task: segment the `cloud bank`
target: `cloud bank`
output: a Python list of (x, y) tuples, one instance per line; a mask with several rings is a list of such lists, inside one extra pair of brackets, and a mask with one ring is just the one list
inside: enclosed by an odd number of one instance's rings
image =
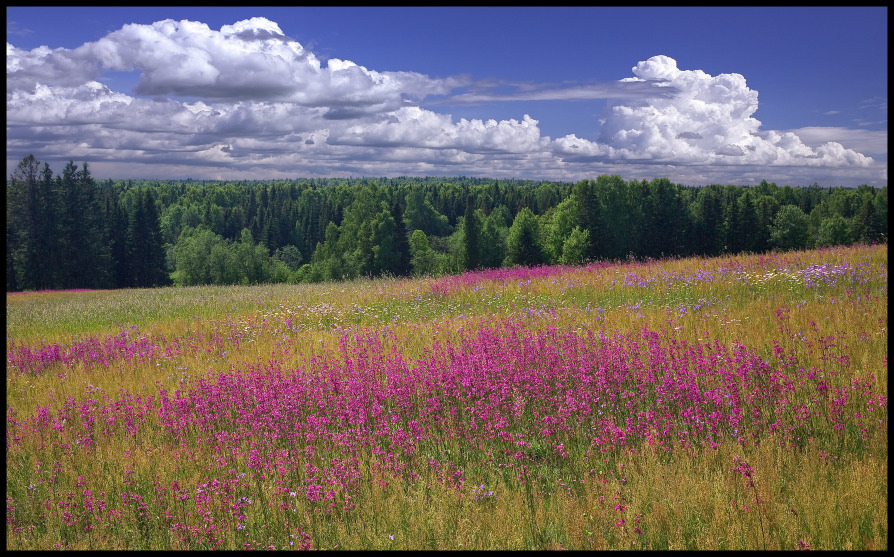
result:
[[(683, 183), (749, 183), (781, 175), (804, 176), (823, 168), (823, 176), (859, 176), (862, 182), (886, 178), (886, 165), (835, 141), (836, 136), (858, 145), (880, 145), (877, 137), (861, 141), (859, 130), (805, 128), (809, 145), (794, 131), (763, 131), (755, 117), (759, 96), (738, 73), (711, 76), (700, 70), (681, 70), (674, 59), (658, 55), (634, 65), (631, 76), (612, 83), (551, 87), (529, 84), (495, 92), (494, 83), (474, 83), (464, 77), (436, 78), (409, 71), (375, 71), (350, 61), (333, 58), (323, 62), (269, 19), (251, 18), (214, 30), (201, 22), (164, 20), (148, 25), (128, 24), (98, 40), (73, 49), (40, 47), (27, 52), (7, 43), (7, 172), (30, 152), (45, 161), (86, 160), (111, 177), (154, 177), (261, 178), (311, 176), (473, 175), (557, 180), (591, 178), (600, 173), (620, 173), (624, 178), (666, 176)], [(456, 119), (433, 109), (446, 99), (453, 103), (555, 100), (608, 99), (596, 142), (570, 135), (553, 139), (541, 133), (538, 120), (527, 114), (509, 120)], [(113, 72), (140, 72), (132, 91), (116, 91), (101, 82)], [(750, 180), (762, 168), (766, 174)]]

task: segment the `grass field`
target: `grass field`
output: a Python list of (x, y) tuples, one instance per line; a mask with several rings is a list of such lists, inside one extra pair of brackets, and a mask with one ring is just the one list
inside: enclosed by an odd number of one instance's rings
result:
[(442, 278), (371, 280), (326, 284), (7, 294), (7, 549), (888, 549), (887, 245), (770, 254), (487, 271)]

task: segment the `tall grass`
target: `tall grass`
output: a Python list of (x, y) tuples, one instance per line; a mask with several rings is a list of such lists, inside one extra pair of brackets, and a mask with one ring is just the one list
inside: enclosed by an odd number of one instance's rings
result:
[(7, 549), (204, 549), (209, 548), (352, 549), (887, 549), (887, 246), (856, 246), (793, 253), (485, 271), (435, 279), (357, 281), (342, 284), (7, 294)]

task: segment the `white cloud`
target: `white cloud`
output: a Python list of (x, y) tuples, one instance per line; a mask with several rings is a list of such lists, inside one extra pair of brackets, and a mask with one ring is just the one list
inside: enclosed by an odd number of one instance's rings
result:
[[(463, 76), (437, 80), (415, 72), (374, 71), (349, 60), (333, 58), (324, 63), (266, 18), (252, 18), (213, 30), (201, 22), (163, 20), (150, 25), (129, 24), (94, 42), (71, 49), (41, 47), (27, 52), (7, 43), (7, 169), (14, 168), (22, 156), (32, 152), (41, 160), (82, 159), (116, 177), (238, 176), (247, 177), (373, 175), (463, 175), (576, 180), (607, 172), (642, 178), (665, 175), (676, 181), (732, 183), (731, 170), (740, 180), (769, 178), (765, 168), (772, 166), (774, 175), (804, 175), (804, 169), (823, 168), (828, 177), (845, 168), (850, 176), (886, 177), (886, 167), (860, 153), (887, 154), (886, 134), (839, 128), (805, 128), (787, 131), (763, 130), (754, 116), (759, 98), (739, 74), (710, 75), (700, 70), (680, 70), (673, 58), (657, 56), (633, 66), (633, 75), (609, 84), (554, 86), (477, 81), (478, 91), (462, 92), (471, 82)], [(525, 113), (518, 119), (459, 119), (418, 105), (431, 97), (449, 102), (493, 102), (507, 100), (573, 100), (609, 98), (597, 142), (570, 135), (553, 140), (541, 134), (538, 120)], [(139, 81), (133, 92), (115, 91), (99, 82), (108, 71), (139, 71)]]
[(886, 131), (877, 131), (839, 127), (825, 127), (814, 126), (790, 130), (810, 146), (817, 146), (829, 142), (836, 142), (850, 149), (863, 153), (886, 157), (888, 148), (888, 136)]
[(497, 121), (492, 119), (485, 121), (479, 119), (465, 120), (454, 123), (451, 117), (416, 107), (404, 107), (371, 124), (364, 122), (352, 126), (337, 136), (330, 136), (329, 142), (333, 144), (350, 145), (374, 145), (392, 147), (416, 147), (426, 149), (460, 149), (469, 153), (519, 153), (543, 150), (548, 140), (541, 138), (538, 122), (526, 114), (520, 122), (514, 119)]
[(169, 95), (210, 99), (277, 100), (312, 106), (354, 105), (379, 108), (398, 107), (404, 97), (420, 99), (427, 95), (447, 92), (454, 82), (432, 79), (414, 72), (375, 72), (351, 62), (333, 59), (325, 66), (298, 42), (284, 35), (277, 24), (264, 18), (251, 18), (214, 31), (201, 22), (165, 20), (148, 25), (128, 24), (95, 42), (89, 42), (73, 50), (42, 47), (26, 52), (7, 44), (7, 78), (18, 88), (31, 88), (37, 83), (49, 85), (72, 85), (95, 79), (104, 70), (141, 71), (135, 93), (142, 95)]
[(41, 46), (30, 51), (15, 48), (11, 43), (7, 42), (6, 48), (7, 64), (7, 91), (14, 90), (33, 89), (37, 84), (71, 86), (78, 85), (93, 80), (100, 75), (101, 71), (97, 66), (75, 56), (72, 51), (64, 48), (51, 49), (46, 46)]
[(635, 102), (626, 101), (610, 102), (606, 108), (603, 124), (596, 144), (570, 136), (556, 141), (558, 154), (586, 153), (590, 156), (617, 159), (686, 164), (801, 166), (871, 166), (872, 159), (836, 143), (823, 145), (815, 149), (804, 144), (798, 136), (790, 132), (760, 131), (761, 123), (752, 116), (758, 108), (758, 92), (748, 88), (744, 77), (739, 74), (723, 74), (712, 76), (700, 70), (679, 70), (675, 60), (666, 56), (656, 56), (633, 67), (634, 78), (622, 78), (621, 82), (642, 82), (670, 88), (676, 91), (674, 95)]

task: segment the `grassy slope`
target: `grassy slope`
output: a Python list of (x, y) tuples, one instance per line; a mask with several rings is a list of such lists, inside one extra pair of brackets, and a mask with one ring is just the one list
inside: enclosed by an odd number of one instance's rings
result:
[[(781, 254), (593, 266), (589, 268), (503, 271), (437, 279), (358, 281), (342, 284), (7, 294), (7, 408), (14, 421), (7, 434), (7, 548), (93, 548), (299, 547), (302, 541), (318, 548), (736, 548), (796, 549), (800, 541), (818, 549), (887, 549), (887, 247), (875, 246)], [(508, 320), (532, 335), (546, 331), (635, 335), (644, 329), (661, 333), (663, 342), (742, 344), (770, 362), (780, 347), (794, 388), (775, 408), (759, 407), (797, 425), (802, 407), (817, 411), (803, 440), (790, 432), (762, 433), (760, 439), (721, 439), (714, 448), (701, 441), (662, 446), (636, 439), (624, 447), (596, 447), (584, 429), (565, 433), (566, 455), (557, 457), (554, 445), (536, 443), (541, 417), (524, 414), (512, 426), (535, 440), (520, 461), (498, 454), (508, 446), (484, 434), (477, 443), (457, 432), (467, 422), (447, 420), (411, 453), (390, 460), (367, 447), (351, 449), (360, 479), (351, 490), (354, 508), (330, 512), (301, 493), (278, 497), (273, 461), (260, 469), (248, 467), (250, 443), (273, 443), (260, 438), (231, 445), (195, 428), (176, 438), (160, 429), (157, 402), (160, 390), (198, 393), (201, 380), (217, 381), (221, 373), (243, 374), (256, 367), (287, 372), (342, 358), (345, 339), (355, 339), (350, 350), (366, 350), (358, 338), (377, 331), (384, 353), (394, 350), (410, 363), (431, 354), (435, 346), (458, 346), (481, 331), (506, 330)], [(119, 418), (103, 432), (93, 425), (90, 449), (81, 448), (82, 429), (57, 422), (68, 397), (80, 404), (86, 401)], [(212, 479), (237, 482), (227, 501), (244, 496), (256, 502), (234, 515), (223, 507), (204, 508), (195, 492)], [(291, 455), (301, 466), (279, 476), (282, 482), (306, 486), (305, 462), (321, 464), (348, 454), (331, 443), (309, 442), (318, 451), (313, 458)], [(804, 379), (810, 369), (822, 375), (825, 387), (850, 395), (840, 432), (827, 417), (835, 397), (816, 398), (818, 378)], [(129, 436), (118, 409), (147, 394), (154, 396), (136, 437)], [(26, 357), (9, 361), (25, 347), (33, 353), (55, 344), (63, 355), (82, 345), (80, 355), (40, 367)], [(84, 509), (87, 488), (123, 517)], [(743, 458), (753, 470), (753, 486), (735, 469), (733, 457)], [(122, 494), (136, 494), (145, 500), (145, 514), (133, 503), (121, 503)], [(38, 428), (38, 407), (45, 407), (57, 421)], [(188, 486), (189, 498), (180, 503), (168, 486)], [(216, 429), (237, 431), (236, 423), (221, 419)], [(497, 495), (496, 501), (472, 490), (478, 484)], [(139, 355), (139, 347), (159, 349), (154, 356)], [(259, 501), (284, 501), (284, 507), (258, 505)], [(220, 448), (232, 451), (222, 466)], [(414, 410), (425, 401), (411, 398)], [(462, 485), (451, 477), (461, 470)]]

